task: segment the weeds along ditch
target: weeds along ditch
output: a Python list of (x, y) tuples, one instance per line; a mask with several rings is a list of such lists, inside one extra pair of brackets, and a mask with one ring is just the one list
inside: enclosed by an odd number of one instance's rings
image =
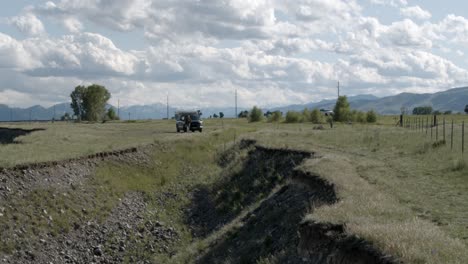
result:
[[(339, 227), (308, 222), (300, 224), (304, 216), (318, 206), (335, 202), (336, 197), (333, 185), (315, 176), (294, 169), (304, 160), (313, 157), (314, 153), (257, 146), (255, 142), (246, 140), (226, 143), (237, 136), (238, 131), (227, 130), (213, 133), (208, 136), (188, 137), (171, 142), (155, 142), (150, 146), (127, 154), (117, 155), (96, 155), (95, 159), (86, 158), (28, 168), (4, 169), (0, 174), (3, 183), (11, 184), (11, 174), (24, 179), (25, 184), (18, 181), (6, 190), (0, 203), (2, 238), (0, 245), (0, 261), (6, 263), (64, 263), (68, 262), (149, 263), (305, 263), (388, 263), (385, 257), (362, 240), (349, 236)], [(26, 184), (30, 178), (45, 178), (37, 184)], [(63, 180), (55, 180), (63, 175), (69, 175)]]

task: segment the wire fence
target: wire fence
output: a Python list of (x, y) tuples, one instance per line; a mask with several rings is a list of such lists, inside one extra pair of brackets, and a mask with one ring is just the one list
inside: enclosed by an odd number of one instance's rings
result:
[(434, 115), (430, 116), (405, 116), (401, 115), (399, 125), (409, 130), (423, 134), (429, 140), (435, 144), (450, 146), (451, 151), (460, 151), (464, 155), (465, 147), (465, 120), (450, 118), (443, 116)]

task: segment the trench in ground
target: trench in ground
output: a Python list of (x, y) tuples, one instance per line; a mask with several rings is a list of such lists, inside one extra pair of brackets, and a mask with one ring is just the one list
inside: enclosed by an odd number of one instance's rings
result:
[(8, 128), (0, 127), (0, 144), (8, 144), (17, 143), (15, 140), (17, 137), (24, 136), (37, 131), (42, 131), (46, 129), (26, 129), (12, 128)]
[[(372, 263), (394, 263), (391, 259), (378, 251), (369, 243), (356, 237), (346, 234), (343, 226), (302, 221), (303, 217), (317, 207), (323, 205), (329, 205), (337, 201), (334, 185), (315, 175), (295, 169), (303, 160), (314, 157), (313, 153), (281, 149), (272, 149), (256, 146), (254, 142), (244, 141), (238, 146), (225, 153), (220, 159), (225, 173), (221, 179), (212, 186), (199, 186), (193, 196), (191, 209), (187, 218), (195, 236), (203, 239), (213, 237), (207, 249), (201, 252), (195, 262), (200, 263)], [(237, 221), (236, 225), (232, 225), (227, 231), (222, 228), (232, 221)], [(241, 152), (248, 152), (240, 159)]]
[[(194, 186), (178, 182), (177, 188), (186, 188), (187, 192), (155, 192), (158, 208), (150, 208), (156, 211), (171, 210), (175, 200), (182, 198), (188, 200), (181, 209), (182, 227), (160, 222), (148, 215), (150, 200), (140, 193), (128, 193), (103, 222), (95, 221), (88, 211), (72, 210), (74, 223), (70, 229), (54, 235), (41, 233), (35, 238), (26, 237), (13, 246), (10, 253), (3, 256), (7, 263), (35, 263), (39, 262), (70, 263), (95, 262), (112, 263), (128, 262), (153, 263), (354, 263), (394, 263), (391, 259), (385, 256), (368, 243), (346, 233), (343, 226), (323, 223), (303, 222), (303, 217), (318, 206), (331, 204), (337, 201), (334, 185), (319, 177), (296, 169), (305, 159), (314, 158), (313, 153), (282, 149), (273, 149), (257, 146), (255, 142), (243, 140), (215, 158), (222, 170), (215, 180), (208, 183), (199, 182)], [(79, 159), (69, 163), (49, 164), (44, 168), (38, 165), (29, 170), (20, 168), (13, 171), (3, 171), (4, 176), (12, 175), (5, 183), (10, 184), (12, 179), (49, 177), (56, 166), (60, 172), (64, 167), (79, 174), (67, 180), (72, 188), (77, 185), (73, 181), (83, 182), (91, 170), (76, 171), (77, 166), (91, 166), (87, 159)], [(15, 199), (15, 192), (24, 197), (37, 184), (35, 179), (31, 184), (17, 183), (12, 186), (24, 186), (17, 191), (13, 189), (5, 194), (8, 199)], [(143, 159), (143, 154), (133, 151), (115, 156), (119, 164), (128, 158), (131, 163)], [(49, 212), (40, 211), (45, 227), (56, 221), (56, 217), (48, 219)], [(58, 194), (53, 190), (46, 193), (54, 196), (67, 190), (61, 181), (57, 183)], [(78, 185), (77, 195), (94, 190), (84, 185)], [(183, 229), (190, 229), (191, 241), (183, 241)], [(12, 236), (33, 234), (27, 230), (18, 233), (11, 228)], [(93, 159), (111, 159), (112, 156), (96, 155)], [(163, 262), (157, 256), (166, 256)], [(194, 246), (198, 249), (186, 252)]]

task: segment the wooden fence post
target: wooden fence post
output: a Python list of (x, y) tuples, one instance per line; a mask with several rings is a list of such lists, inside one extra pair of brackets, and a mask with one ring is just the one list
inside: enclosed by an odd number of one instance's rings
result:
[(462, 155), (464, 152), (464, 126), (465, 128), (464, 124), (464, 120), (462, 123)]
[(427, 116), (426, 121), (426, 136), (428, 134), (429, 122), (429, 116)]
[(451, 150), (453, 150), (453, 136), (454, 122), (452, 118), (451, 131)]
[(438, 125), (436, 125), (436, 141), (438, 141)]
[(433, 138), (433, 127), (431, 124), (431, 130), (430, 128), (431, 132), (431, 142)]
[(445, 131), (446, 133), (445, 120), (445, 116), (443, 119), (443, 140), (445, 143), (446, 139), (446, 134)]

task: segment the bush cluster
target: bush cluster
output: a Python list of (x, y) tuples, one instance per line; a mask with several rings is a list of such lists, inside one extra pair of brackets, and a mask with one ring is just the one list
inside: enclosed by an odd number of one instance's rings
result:
[[(302, 112), (294, 111), (288, 111), (284, 118), (284, 123), (295, 123), (310, 122), (316, 124), (321, 124), (330, 122), (336, 117), (327, 117), (318, 109), (314, 109), (311, 111), (306, 108)], [(342, 115), (341, 116), (343, 122), (373, 123), (377, 122), (377, 113), (372, 110), (365, 112), (355, 110), (351, 110), (344, 108), (340, 109)], [(261, 109), (255, 106), (251, 110), (250, 112), (244, 111), (248, 114), (248, 118), (250, 122), (257, 122), (262, 120), (263, 116), (266, 117), (268, 122), (278, 122), (282, 121), (283, 117), (283, 113), (279, 111), (270, 112), (269, 110), (264, 116)]]

